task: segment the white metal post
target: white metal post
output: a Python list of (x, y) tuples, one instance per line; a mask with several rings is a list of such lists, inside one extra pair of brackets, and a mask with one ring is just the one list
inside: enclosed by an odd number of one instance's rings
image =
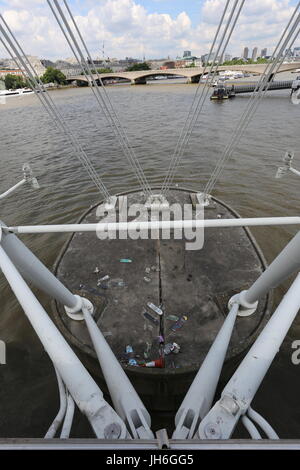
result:
[(153, 439), (154, 436), (151, 430), (151, 418), (145, 407), (118, 361), (112, 351), (94, 320), (88, 311), (83, 309), (84, 318), (96, 352), (104, 376), (116, 411), (123, 420), (127, 422), (134, 438), (149, 439)]
[(5, 234), (5, 227), (2, 226), (2, 237), (1, 244), (6, 253), (25, 279), (32, 282), (35, 286), (39, 288), (47, 294), (61, 303), (66, 307), (66, 310), (75, 320), (77, 315), (79, 319), (83, 319), (82, 314), (75, 312), (80, 312), (83, 304), (89, 305), (89, 308), (92, 308), (89, 301), (71, 293), (37, 257), (28, 249), (24, 243), (17, 238), (14, 234), (7, 232)]
[(0, 194), (0, 200), (3, 199), (9, 195), (21, 186), (25, 184), (26, 183), (26, 179), (25, 178), (23, 179), (13, 186), (6, 191), (4, 193)]
[(259, 298), (263, 296), (282, 282), (288, 277), (294, 273), (300, 271), (300, 231), (295, 236), (253, 284), (249, 289), (234, 296), (232, 298), (229, 302), (229, 306), (233, 300), (240, 303), (240, 310), (239, 315), (246, 316), (253, 313), (256, 309)]
[(14, 233), (19, 234), (52, 233), (94, 232), (98, 233), (103, 232), (115, 232), (132, 230), (135, 231), (139, 230), (142, 231), (163, 229), (168, 230), (184, 229), (187, 228), (191, 229), (202, 228), (222, 228), (227, 227), (260, 226), (295, 225), (300, 225), (300, 216), (291, 216), (289, 217), (272, 217), (250, 218), (213, 219), (209, 219), (199, 220), (200, 219), (186, 220), (138, 221), (126, 222), (104, 223), (100, 222), (96, 224), (77, 224), (18, 226), (8, 227), (8, 230)]
[(221, 398), (213, 407), (205, 417), (199, 426), (198, 437), (201, 439), (229, 439), (240, 417), (246, 413), (258, 389), (282, 343), (288, 331), (300, 308), (300, 273), (297, 277), (267, 324), (234, 374), (222, 392)]
[(181, 405), (176, 415), (175, 420), (176, 428), (172, 437), (174, 439), (192, 439), (201, 419), (206, 415), (211, 407), (222, 368), (234, 326), (239, 307), (238, 304), (234, 304), (231, 309), (202, 364)]
[(124, 438), (128, 437), (125, 425), (119, 416), (103, 398), (103, 394), (97, 385), (49, 317), (46, 312), (33, 294), (0, 244), (0, 267), (39, 338), (66, 386), (79, 408), (87, 417), (91, 424), (95, 433), (98, 438)]

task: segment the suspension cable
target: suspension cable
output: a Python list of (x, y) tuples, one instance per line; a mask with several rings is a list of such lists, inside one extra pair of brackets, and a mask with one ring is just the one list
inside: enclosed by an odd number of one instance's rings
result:
[[(222, 36), (219, 43), (216, 53), (213, 55), (213, 59), (202, 91), (195, 108), (193, 112), (194, 100), (186, 121), (186, 124), (179, 138), (173, 157), (168, 174), (163, 185), (162, 191), (167, 192), (171, 185), (185, 150), (189, 142), (191, 136), (200, 114), (201, 113), (209, 91), (209, 89), (214, 80), (218, 70), (219, 65), (217, 61), (217, 58), (221, 50), (221, 58), (224, 55), (226, 48), (231, 37), (244, 4), (245, 0), (242, 0), (238, 7), (238, 0), (235, 0)], [(215, 44), (225, 16), (229, 2), (227, 2), (217, 30), (215, 36), (212, 46)], [(200, 87), (200, 80), (195, 94), (196, 96)], [(205, 73), (206, 67), (204, 68), (203, 74)], [(210, 51), (209, 56), (212, 55)]]
[[(6, 50), (16, 65), (22, 72), (25, 78), (29, 77), (33, 90), (41, 103), (54, 122), (59, 131), (64, 133), (76, 151), (76, 155), (79, 160), (100, 192), (104, 195), (105, 199), (109, 201), (110, 195), (106, 187), (96, 172), (77, 138), (68, 126), (65, 120), (56, 106), (48, 92), (38, 77), (36, 72), (25, 53), (12, 32), (2, 15), (0, 15), (0, 20), (2, 21), (3, 25), (0, 24), (0, 31), (3, 36), (0, 40)], [(6, 31), (3, 26), (4, 24)]]
[[(173, 156), (170, 162), (168, 170), (164, 181), (161, 190), (162, 193), (166, 192), (166, 191), (169, 186), (169, 180), (174, 167), (175, 161), (179, 147), (181, 142), (184, 138), (184, 134), (189, 124), (189, 119), (193, 112), (194, 106), (196, 102), (200, 88), (200, 79), (194, 95), (193, 100), (191, 105), (183, 127), (181, 130), (175, 149)], [(216, 42), (226, 14), (230, 1), (231, 0), (227, 0), (220, 20), (217, 29), (215, 36), (208, 55), (208, 60), (205, 65), (204, 69), (201, 76), (204, 76), (208, 67), (209, 59), (212, 56), (214, 64), (215, 58), (213, 55), (213, 50)], [(208, 72), (205, 81), (204, 86), (205, 88), (207, 84), (209, 79), (209, 72)]]
[[(206, 186), (204, 193), (208, 195), (215, 183), (224, 167), (225, 161), (227, 159), (231, 156), (234, 145), (237, 145), (245, 129), (249, 123), (259, 104), (261, 99), (264, 97), (270, 85), (272, 76), (276, 74), (286, 57), (284, 54), (280, 60), (280, 58), (284, 50), (287, 46), (288, 41), (291, 37), (299, 21), (295, 23), (293, 27), (281, 48), (275, 60), (276, 53), (279, 48), (281, 40), (285, 35), (298, 9), (296, 9), (273, 54), (269, 63), (261, 77), (254, 91), (250, 97), (247, 108), (245, 110), (240, 120), (234, 135), (233, 136), (230, 150), (232, 150), (228, 157), (225, 153), (227, 147), (215, 168), (215, 169), (211, 176), (209, 181)], [(299, 33), (298, 31), (291, 43), (292, 45)], [(271, 64), (270, 71), (268, 69)]]
[[(88, 83), (101, 110), (104, 114), (120, 145), (132, 168), (145, 194), (151, 195), (151, 189), (147, 181), (146, 177), (130, 144), (128, 138), (117, 114), (113, 106), (109, 96), (103, 84), (102, 79), (98, 72), (92, 59), (89, 51), (77, 25), (73, 15), (66, 1), (63, 1), (79, 39), (88, 57), (88, 61), (84, 58), (81, 48), (59, 3), (58, 0), (52, 0), (57, 10), (56, 12), (50, 0), (46, 0), (59, 26), (87, 80)], [(94, 79), (93, 66), (97, 75), (97, 80)], [(97, 81), (101, 83), (101, 91)]]
[[(270, 86), (272, 78), (279, 70), (286, 57), (287, 52), (284, 55), (284, 51), (292, 47), (292, 46), (299, 34), (299, 28), (295, 33), (300, 21), (300, 14), (296, 17), (300, 4), (299, 2), (280, 39), (271, 57), (270, 61), (260, 79), (249, 99), (248, 103), (229, 142), (219, 160), (204, 190), (204, 195), (209, 195), (221, 174), (224, 168), (226, 160), (230, 158), (234, 150), (238, 144), (243, 133), (249, 124), (251, 119), (256, 111), (262, 99), (266, 94)], [(296, 18), (290, 30), (289, 29), (295, 17)]]

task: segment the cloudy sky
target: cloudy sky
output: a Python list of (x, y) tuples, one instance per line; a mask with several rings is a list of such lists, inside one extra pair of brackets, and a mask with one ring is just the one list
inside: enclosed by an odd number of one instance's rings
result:
[[(183, 51), (187, 49), (197, 56), (207, 53), (226, 0), (69, 0), (69, 4), (77, 19), (84, 36), (94, 57), (102, 55), (102, 43), (105, 42), (105, 56), (122, 58), (128, 56), (140, 58), (154, 58), (182, 56)], [(0, 0), (0, 10), (15, 33), (28, 54), (51, 59), (64, 58), (72, 56), (52, 16), (46, 0)], [(243, 11), (228, 50), (232, 55), (240, 55), (243, 47), (267, 47), (270, 53), (287, 23), (298, 0), (246, 0)], [(0, 57), (7, 56), (0, 46)]]

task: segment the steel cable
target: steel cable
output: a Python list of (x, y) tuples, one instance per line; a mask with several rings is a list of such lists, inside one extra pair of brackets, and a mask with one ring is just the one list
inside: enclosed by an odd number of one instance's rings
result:
[(103, 84), (101, 77), (97, 71), (97, 79), (99, 80), (103, 94), (101, 92), (98, 84), (94, 77), (92, 67), (96, 68), (89, 51), (77, 25), (70, 9), (66, 1), (64, 0), (65, 6), (70, 16), (71, 22), (88, 57), (88, 62), (85, 58), (74, 34), (58, 1), (59, 0), (53, 0), (57, 13), (50, 0), (46, 0), (59, 26), (87, 80), (90, 87), (102, 112), (103, 112), (134, 172), (142, 189), (147, 195), (151, 195), (151, 188), (147, 181), (146, 177), (130, 144), (128, 138)]
[(230, 141), (227, 145), (209, 180), (206, 185), (204, 192), (206, 196), (210, 193), (224, 168), (226, 160), (230, 158), (234, 149), (237, 145), (243, 133), (249, 124), (250, 121), (257, 109), (263, 97), (264, 97), (270, 86), (272, 77), (277, 73), (285, 59), (286, 55), (283, 54), (284, 50), (289, 49), (295, 41), (299, 34), (299, 30), (295, 31), (299, 24), (300, 19), (300, 15), (299, 13), (290, 30), (289, 29), (296, 15), (300, 5), (300, 2), (299, 2), (280, 39), (271, 57), (270, 62), (267, 66), (258, 83), (250, 97), (247, 106), (242, 115), (234, 132)]
[(67, 136), (70, 142), (74, 147), (76, 151), (77, 157), (88, 173), (94, 183), (107, 200), (109, 200), (110, 195), (106, 187), (99, 176), (97, 174), (80, 143), (69, 127), (44, 86), (38, 77), (34, 68), (6, 22), (1, 14), (0, 18), (6, 29), (0, 24), (0, 30), (3, 36), (0, 40), (4, 47), (16, 64), (16, 65), (22, 72), (25, 78), (29, 77), (33, 90), (41, 103), (49, 115), (53, 120), (57, 128)]

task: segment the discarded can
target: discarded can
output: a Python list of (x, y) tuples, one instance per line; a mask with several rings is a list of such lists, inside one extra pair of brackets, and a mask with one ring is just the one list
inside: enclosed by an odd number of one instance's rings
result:
[(132, 260), (130, 259), (120, 259), (119, 261), (122, 263), (132, 263)]
[(147, 306), (157, 314), (160, 316), (164, 315), (163, 314), (163, 311), (158, 307), (154, 304), (150, 302), (149, 303), (148, 301)]
[(180, 346), (176, 343), (175, 342), (173, 343), (168, 343), (164, 348), (164, 354), (167, 355), (172, 354), (170, 353), (178, 354), (180, 350)]
[(100, 282), (108, 280), (110, 279), (110, 276), (108, 275), (103, 276), (102, 278), (98, 279), (98, 283), (102, 283)]
[(179, 353), (181, 348), (180, 347), (177, 343), (174, 342), (173, 344), (173, 348), (172, 353), (177, 354)]
[(131, 345), (127, 345), (126, 348), (126, 352), (127, 354), (132, 353), (133, 353), (133, 349)]
[(156, 325), (160, 324), (159, 323), (159, 321), (147, 312), (145, 312), (147, 311), (143, 312), (143, 316), (147, 319), (149, 320)]
[(145, 269), (146, 274), (149, 274), (151, 272), (151, 268), (147, 267)]
[(165, 318), (168, 320), (175, 321), (175, 322), (179, 320), (179, 317), (175, 315), (170, 315)]
[(151, 265), (151, 270), (154, 272), (159, 272), (159, 270), (160, 270), (158, 266), (153, 265), (152, 267)]
[(109, 285), (108, 284), (104, 282), (104, 283), (99, 282), (98, 281), (97, 286), (102, 288), (103, 289), (108, 289), (109, 287)]
[(173, 350), (173, 344), (171, 343), (169, 343), (165, 345), (164, 349), (164, 353), (165, 355), (169, 355)]
[(184, 316), (181, 316), (177, 322), (173, 325), (172, 324), (171, 330), (174, 331), (175, 331), (179, 329), (184, 325), (188, 318), (189, 317), (182, 315)]
[(151, 278), (145, 276), (143, 279), (145, 282), (150, 283), (151, 282)]
[(98, 267), (96, 267), (94, 271), (95, 274), (98, 274), (100, 271)]
[(113, 287), (125, 287), (126, 284), (125, 283), (123, 280), (124, 279), (113, 279), (110, 281), (110, 285)]

